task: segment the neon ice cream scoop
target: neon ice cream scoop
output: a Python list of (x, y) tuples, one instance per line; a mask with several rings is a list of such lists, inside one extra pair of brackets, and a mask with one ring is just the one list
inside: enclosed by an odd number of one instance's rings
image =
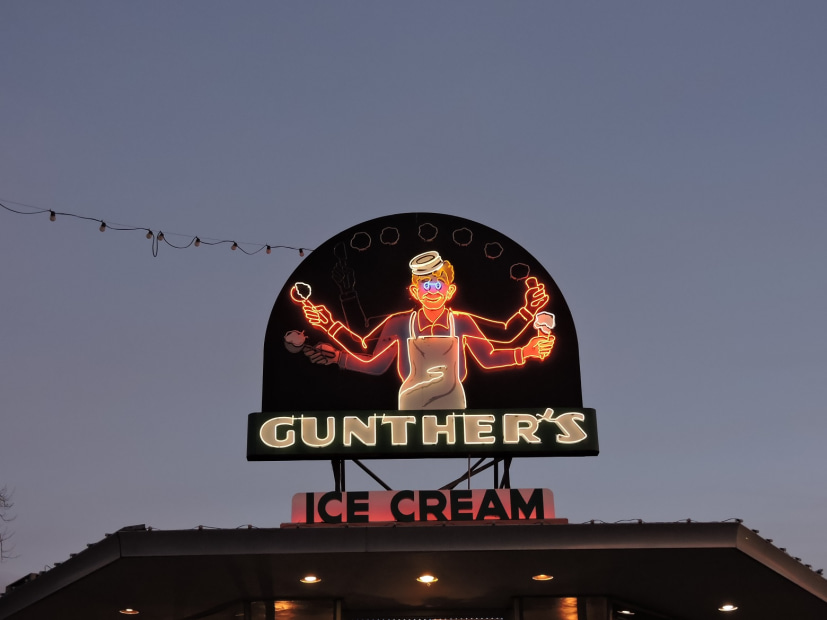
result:
[(311, 294), (312, 290), (309, 284), (302, 282), (296, 282), (290, 290), (290, 295), (293, 301), (300, 303), (309, 303), (309, 298)]
[(550, 337), (552, 331), (555, 327), (555, 317), (553, 313), (542, 311), (536, 314), (533, 327), (538, 330), (538, 335), (543, 334)]

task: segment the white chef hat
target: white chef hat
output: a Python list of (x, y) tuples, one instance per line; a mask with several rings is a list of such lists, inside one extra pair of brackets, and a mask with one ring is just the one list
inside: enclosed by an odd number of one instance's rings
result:
[(410, 261), (409, 265), (414, 276), (427, 276), (440, 270), (445, 263), (437, 251), (427, 251), (416, 256)]

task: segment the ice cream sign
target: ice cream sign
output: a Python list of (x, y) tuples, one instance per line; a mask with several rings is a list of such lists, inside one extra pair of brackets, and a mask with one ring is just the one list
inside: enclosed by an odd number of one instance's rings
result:
[(248, 416), (248, 460), (445, 457), (474, 455), (496, 457), (598, 454), (595, 411), (582, 408), (577, 340), (573, 321), (562, 294), (546, 270), (521, 247), (498, 232), (471, 221), (446, 215), (414, 213), (374, 219), (338, 234), (311, 253), (293, 273), (276, 300), (265, 336), (262, 411)]

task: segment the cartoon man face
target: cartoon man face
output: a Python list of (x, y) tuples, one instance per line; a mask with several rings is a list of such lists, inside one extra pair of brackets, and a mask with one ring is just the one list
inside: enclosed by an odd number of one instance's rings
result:
[(432, 311), (442, 310), (447, 302), (451, 300), (456, 292), (457, 288), (455, 284), (446, 282), (435, 274), (428, 277), (419, 277), (417, 283), (410, 285), (409, 289), (412, 297), (418, 301), (424, 309)]
[(437, 251), (428, 251), (414, 257), (409, 263), (412, 273), (412, 283), (409, 288), (411, 296), (419, 302), (426, 313), (439, 313), (452, 298), (458, 289), (454, 283), (454, 270), (452, 264), (443, 260)]

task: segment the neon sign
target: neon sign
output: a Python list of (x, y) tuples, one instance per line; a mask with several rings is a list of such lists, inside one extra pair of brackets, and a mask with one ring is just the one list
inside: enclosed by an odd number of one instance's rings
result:
[(248, 460), (275, 460), (329, 458), (408, 458), (426, 453), (430, 456), (453, 456), (457, 453), (504, 456), (590, 455), (598, 453), (594, 409), (556, 410), (548, 408), (540, 412), (532, 410), (468, 410), (457, 412), (450, 410), (428, 410), (417, 415), (412, 412), (308, 412), (276, 415), (259, 413), (249, 425)]
[[(551, 353), (556, 338), (551, 334), (555, 316), (547, 312), (539, 313), (550, 302), (544, 286), (534, 276), (525, 279), (524, 303), (507, 321), (501, 322), (450, 309), (449, 304), (459, 289), (454, 280), (454, 266), (433, 249), (410, 259), (411, 281), (407, 291), (419, 306), (411, 311), (390, 314), (365, 336), (360, 336), (334, 317), (328, 307), (311, 303), (311, 285), (299, 281), (290, 288), (290, 298), (300, 306), (309, 325), (325, 333), (334, 343), (334, 347), (323, 343), (304, 351), (312, 363), (337, 364), (340, 368), (372, 375), (382, 375), (396, 360), (396, 369), (401, 382), (398, 397), (399, 410), (466, 409), (466, 398), (462, 383), (467, 375), (467, 353), (483, 369), (498, 369), (523, 366), (530, 359), (544, 361)], [(487, 337), (480, 328), (479, 323), (498, 324), (505, 331), (513, 324), (517, 326), (517, 334), (507, 342), (499, 342)], [(538, 333), (521, 346), (514, 346), (533, 322)], [(296, 340), (296, 331), (292, 330), (285, 335), (285, 341), (292, 346)]]
[(292, 524), (343, 524), (448, 522), (529, 521), (551, 520), (555, 518), (553, 495), (549, 489), (469, 489), (459, 490), (351, 492), (303, 493), (293, 495), (291, 519)]
[(262, 409), (248, 418), (248, 459), (361, 458), (480, 455), (590, 455), (598, 452), (595, 410), (583, 409), (576, 333), (569, 309), (553, 279), (529, 253), (502, 234), (469, 220), (444, 215), (408, 213), (370, 220), (336, 235), (307, 256), (286, 282), (273, 308), (265, 340)]

